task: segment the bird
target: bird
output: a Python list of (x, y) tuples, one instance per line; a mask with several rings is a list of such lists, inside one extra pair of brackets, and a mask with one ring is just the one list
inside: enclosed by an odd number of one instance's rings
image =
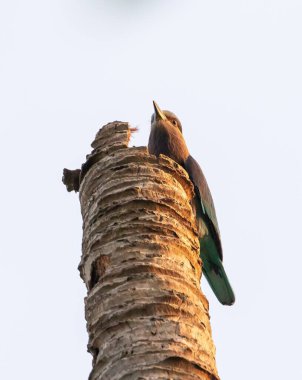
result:
[(182, 131), (182, 124), (175, 114), (166, 110), (161, 110), (157, 103), (153, 100), (154, 112), (151, 118), (151, 129), (148, 144), (148, 150), (150, 154), (157, 156), (161, 154), (167, 156), (178, 163), (186, 170), (193, 185), (195, 194), (193, 200), (193, 205), (195, 209), (198, 234), (200, 245), (200, 257), (202, 261), (202, 271), (215, 295), (221, 304), (226, 305), (232, 305), (235, 301), (235, 296), (223, 266), (223, 256), (220, 233), (219, 229), (213, 200), (205, 177), (198, 163), (190, 154), (185, 141)]

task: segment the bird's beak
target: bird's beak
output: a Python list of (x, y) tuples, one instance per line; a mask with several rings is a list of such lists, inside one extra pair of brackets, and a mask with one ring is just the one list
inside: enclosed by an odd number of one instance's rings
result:
[(166, 120), (167, 118), (163, 112), (155, 101), (153, 101), (153, 104), (155, 113), (155, 117), (156, 121), (162, 120)]

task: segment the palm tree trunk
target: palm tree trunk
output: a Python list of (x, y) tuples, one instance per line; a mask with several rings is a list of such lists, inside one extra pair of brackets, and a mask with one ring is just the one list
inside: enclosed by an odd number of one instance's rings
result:
[(89, 341), (88, 348), (93, 356), (93, 367), (89, 380), (142, 379), (219, 379), (215, 363), (215, 348), (212, 340), (207, 301), (200, 289), (201, 265), (199, 258), (199, 247), (194, 216), (190, 202), (193, 194), (193, 188), (185, 171), (173, 161), (163, 156), (159, 158), (149, 155), (146, 148), (127, 148), (131, 132), (127, 123), (114, 122), (102, 127), (92, 145), (94, 150), (82, 167), (79, 190), (83, 225), (82, 257), (79, 269), (88, 290), (85, 305)]

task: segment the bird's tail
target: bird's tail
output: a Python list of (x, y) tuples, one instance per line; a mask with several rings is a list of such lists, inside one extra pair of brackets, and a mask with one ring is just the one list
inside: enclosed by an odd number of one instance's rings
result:
[(224, 269), (221, 261), (213, 263), (203, 260), (203, 272), (209, 284), (217, 298), (223, 305), (232, 305), (235, 301), (235, 296)]

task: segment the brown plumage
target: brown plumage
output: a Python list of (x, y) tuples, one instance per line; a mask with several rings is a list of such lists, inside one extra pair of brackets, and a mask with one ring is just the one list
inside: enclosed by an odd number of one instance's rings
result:
[(169, 119), (169, 123), (166, 122), (166, 120), (156, 120), (156, 124), (154, 119), (152, 123), (148, 146), (149, 152), (157, 156), (160, 154), (163, 154), (171, 158), (181, 165), (184, 165), (185, 160), (189, 156), (189, 152), (183, 138), (182, 132), (182, 127), (180, 122), (176, 116), (172, 113), (168, 111), (163, 111), (164, 115)]

